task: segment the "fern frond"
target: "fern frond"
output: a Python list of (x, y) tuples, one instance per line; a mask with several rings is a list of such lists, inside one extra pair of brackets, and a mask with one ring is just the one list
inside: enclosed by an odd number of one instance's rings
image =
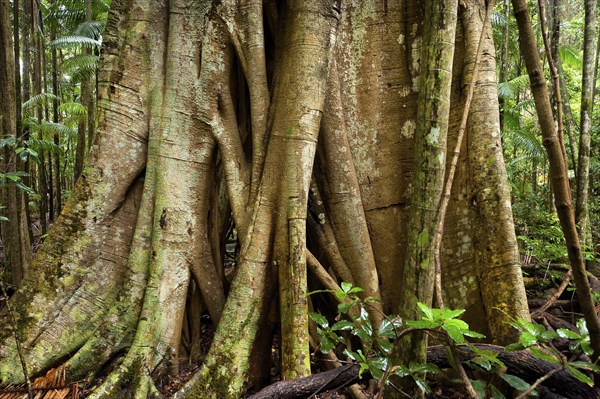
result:
[(76, 47), (80, 48), (99, 49), (102, 43), (98, 40), (83, 36), (66, 36), (57, 39), (48, 44), (49, 47), (64, 48), (69, 48)]
[(520, 90), (529, 87), (529, 79), (528, 75), (520, 75), (508, 81), (498, 83), (498, 97), (504, 99), (512, 99), (516, 98)]

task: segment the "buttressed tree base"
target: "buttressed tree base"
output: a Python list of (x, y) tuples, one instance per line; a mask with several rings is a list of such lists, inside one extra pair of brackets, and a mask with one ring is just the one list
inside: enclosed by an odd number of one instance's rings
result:
[[(156, 381), (177, 369), (180, 358), (200, 359), (200, 314), (204, 308), (217, 328), (211, 348), (185, 396), (203, 398), (240, 398), (247, 387), (262, 383), (269, 372), (270, 355), (273, 334), (280, 333), (283, 378), (310, 375), (307, 291), (323, 286), (316, 273), (306, 271), (307, 257), (339, 282), (347, 281), (366, 290), (363, 295), (381, 299), (380, 310), (396, 314), (401, 306), (402, 285), (407, 244), (423, 238), (423, 231), (407, 230), (409, 215), (422, 204), (411, 204), (411, 187), (416, 186), (415, 141), (422, 58), (428, 45), (421, 1), (289, 1), (113, 0), (104, 42), (100, 74), (99, 127), (91, 155), (62, 214), (37, 255), (19, 291), (11, 298), (30, 374), (36, 374), (66, 362), (71, 380), (89, 377), (107, 365), (116, 363), (104, 384), (92, 393), (93, 398), (123, 397), (122, 386), (134, 397), (145, 398), (157, 392)], [(472, 329), (486, 333), (492, 342), (507, 343), (515, 337), (506, 324), (507, 317), (528, 318), (499, 134), (494, 48), (491, 33), (485, 35), (470, 117), (446, 218), (441, 255), (445, 306), (464, 309)], [(464, 85), (472, 71), (485, 13), (485, 1), (465, 0), (458, 6), (450, 87), (447, 147), (453, 148), (462, 111)], [(24, 380), (6, 314), (0, 323), (0, 383)], [(234, 225), (240, 246), (232, 279), (224, 270), (225, 242)], [(377, 324), (382, 314), (374, 310), (370, 318)]]

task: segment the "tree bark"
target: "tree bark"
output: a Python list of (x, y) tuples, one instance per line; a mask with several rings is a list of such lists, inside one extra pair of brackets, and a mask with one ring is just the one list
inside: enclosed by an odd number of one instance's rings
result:
[(554, 197), (556, 209), (565, 238), (570, 262), (573, 270), (578, 296), (590, 335), (591, 344), (594, 351), (594, 360), (600, 355), (600, 322), (594, 308), (594, 304), (584, 262), (576, 226), (563, 148), (555, 127), (550, 102), (543, 71), (537, 50), (527, 6), (524, 0), (512, 0), (513, 7), (519, 30), (519, 39), (521, 51), (529, 74), (531, 88), (534, 99), (543, 138), (543, 144), (547, 151), (550, 165), (550, 176), (554, 192)]
[[(433, 297), (435, 268), (434, 263), (435, 244), (434, 239), (437, 226), (437, 216), (443, 188), (446, 162), (446, 148), (449, 120), (454, 48), (458, 10), (458, 1), (449, 1), (442, 3), (427, 2), (425, 8), (425, 26), (421, 59), (421, 73), (419, 87), (419, 101), (415, 134), (415, 165), (411, 198), (411, 209), (409, 222), (407, 251), (402, 282), (403, 287), (399, 315), (406, 320), (418, 319), (417, 301), (431, 306)], [(427, 344), (426, 336), (421, 334), (410, 334), (400, 347), (399, 357), (403, 363), (425, 361)]]
[[(2, 222), (2, 230), (6, 265), (9, 272), (9, 281), (13, 286), (17, 287), (28, 271), (31, 260), (31, 251), (25, 213), (23, 192), (7, 177), (0, 191), (3, 206), (5, 204), (6, 209), (0, 209), (0, 214), (9, 220)], [(18, 140), (17, 132), (18, 118), (17, 108), (21, 106), (17, 102), (15, 62), (13, 41), (10, 20), (10, 6), (8, 1), (1, 2), (0, 37), (0, 96), (3, 100), (0, 106), (0, 138)], [(11, 174), (17, 172), (17, 156), (15, 152), (15, 145), (8, 145), (3, 150), (0, 171)]]
[(589, 223), (589, 208), (588, 204), (590, 181), (590, 154), (592, 119), (594, 102), (596, 49), (596, 41), (597, 36), (596, 9), (597, 2), (592, 0), (585, 0), (585, 18), (583, 52), (582, 87), (581, 98), (580, 129), (579, 143), (577, 185), (575, 220), (582, 246), (590, 244), (591, 234)]

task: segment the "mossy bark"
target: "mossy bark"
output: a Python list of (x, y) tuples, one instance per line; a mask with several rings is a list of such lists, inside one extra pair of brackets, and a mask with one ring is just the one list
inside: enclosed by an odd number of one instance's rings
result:
[[(452, 143), (460, 111), (460, 92), (473, 52), (471, 36), (481, 25), (458, 26), (455, 40), (438, 41), (438, 51), (423, 58), (421, 48), (434, 39), (424, 38), (421, 2), (290, 2), (260, 1), (114, 0), (101, 62), (100, 123), (96, 143), (71, 199), (35, 262), (34, 274), (12, 300), (21, 313), (21, 330), (34, 374), (60, 361), (68, 361), (73, 378), (88, 377), (120, 353), (126, 356), (93, 395), (97, 397), (157, 395), (155, 378), (175, 371), (179, 362), (183, 312), (190, 278), (194, 279), (217, 333), (202, 369), (177, 397), (240, 397), (246, 387), (253, 354), (270, 360), (272, 333), (281, 332), (285, 378), (309, 373), (306, 290), (321, 287), (312, 274), (306, 274), (306, 255), (330, 274), (330, 286), (346, 280), (365, 289), (364, 295), (383, 299), (370, 315), (374, 324), (388, 313), (426, 293), (428, 268), (413, 279), (409, 242), (428, 244), (420, 229), (407, 229), (411, 211), (421, 224), (435, 215), (434, 197), (410, 199), (410, 187), (425, 183), (421, 167), (429, 171), (433, 197), (444, 167), (445, 130)], [(499, 152), (492, 122), (484, 131), (472, 123), (468, 141), (485, 143), (481, 155), (474, 149), (460, 158), (442, 248), (445, 299), (454, 308), (468, 308), (464, 317), (478, 329), (494, 324), (494, 313), (485, 313), (489, 288), (483, 263), (495, 262), (513, 273), (514, 235), (505, 234), (506, 244), (487, 236), (512, 227), (504, 191), (485, 191), (505, 181)], [(224, 235), (232, 222), (239, 237), (239, 252), (231, 288), (223, 273)], [(3, 329), (0, 351), (2, 382), (18, 381), (13, 345)], [(508, 296), (496, 296), (496, 302), (512, 299), (522, 288), (518, 279), (506, 279)], [(494, 81), (486, 79), (477, 103), (493, 94)], [(416, 147), (436, 152), (433, 157), (412, 158)], [(197, 332), (185, 332), (187, 346), (196, 345)], [(446, 9), (452, 25), (462, 10)], [(509, 312), (523, 312), (523, 304), (517, 299)], [(314, 301), (319, 311), (329, 312), (325, 301)], [(441, 75), (424, 65), (445, 65)], [(186, 312), (199, 312), (198, 299)], [(277, 307), (282, 319), (274, 322)], [(492, 327), (492, 339), (501, 333)], [(475, 14), (482, 4), (472, 3)], [(485, 193), (499, 199), (486, 201)]]
[[(425, 9), (425, 24), (420, 66), (419, 101), (415, 134), (415, 154), (407, 244), (407, 250), (402, 281), (402, 292), (399, 315), (406, 320), (418, 319), (417, 301), (431, 306), (434, 292), (434, 237), (436, 229), (437, 214), (442, 194), (445, 173), (447, 136), (449, 124), (452, 75), (455, 36), (458, 13), (458, 1), (439, 3), (427, 2)], [(412, 334), (400, 344), (399, 357), (403, 363), (414, 362), (425, 362), (427, 342), (426, 335)]]

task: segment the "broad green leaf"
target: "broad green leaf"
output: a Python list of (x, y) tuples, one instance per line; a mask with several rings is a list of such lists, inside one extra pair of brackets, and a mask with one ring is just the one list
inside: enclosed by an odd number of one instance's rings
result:
[(470, 360), (470, 361), (478, 366), (482, 369), (486, 371), (490, 371), (492, 369), (492, 365), (490, 361), (488, 359), (480, 357), (476, 357)]
[(520, 343), (526, 348), (531, 346), (537, 344), (537, 340), (535, 336), (528, 332), (523, 332), (519, 338)]
[(562, 338), (574, 340), (575, 339), (581, 339), (582, 337), (581, 335), (574, 331), (568, 329), (562, 328), (557, 330), (558, 335)]
[(341, 288), (343, 292), (348, 293), (349, 293), (352, 287), (352, 284), (348, 282), (342, 282), (341, 284)]
[(432, 319), (433, 317), (433, 313), (431, 308), (430, 308), (426, 305), (420, 302), (417, 302), (417, 306), (421, 309), (422, 312), (427, 318)]
[(417, 320), (413, 321), (407, 321), (406, 324), (409, 328), (410, 327), (417, 329), (431, 329), (439, 327), (441, 325), (437, 322), (436, 322), (429, 320)]
[(379, 346), (386, 354), (390, 352), (393, 348), (393, 344), (389, 341), (385, 339), (378, 339), (377, 342)]
[(417, 378), (413, 376), (415, 382), (419, 389), (426, 393), (430, 393), (431, 391), (430, 387), (429, 386), (425, 380), (418, 378)]
[(600, 367), (596, 364), (590, 362), (582, 361), (575, 361), (567, 363), (574, 367), (581, 369), (592, 371), (596, 371), (596, 372), (600, 371)]
[(395, 336), (395, 332), (393, 323), (387, 319), (384, 319), (379, 327), (378, 336), (383, 337), (394, 338)]
[(448, 326), (452, 326), (462, 331), (464, 331), (468, 330), (468, 324), (462, 320), (458, 319), (452, 319), (448, 320), (445, 320), (443, 324), (443, 325)]
[(424, 372), (434, 374), (439, 372), (439, 368), (435, 365), (430, 363), (416, 363), (413, 362), (409, 363), (409, 369), (411, 373), (411, 374)]
[(365, 292), (363, 291), (365, 290), (360, 287), (353, 287), (348, 291), (349, 295), (351, 293), (361, 292)]
[(357, 304), (357, 301), (351, 301), (349, 302), (338, 304), (338, 313), (343, 314), (347, 314), (352, 307)]
[(329, 339), (328, 337), (324, 336), (321, 340), (320, 345), (320, 349), (323, 354), (327, 354), (335, 348), (335, 346), (334, 342)]
[(341, 320), (337, 322), (330, 328), (335, 331), (339, 330), (348, 331), (353, 329), (355, 325), (351, 322), (346, 320)]
[(574, 367), (569, 363), (567, 363), (565, 367), (567, 371), (580, 381), (591, 386), (593, 386), (593, 380), (575, 367)]
[(510, 374), (503, 373), (499, 375), (503, 380), (507, 382), (510, 386), (520, 391), (525, 391), (530, 388), (530, 384), (518, 377)]
[(454, 310), (450, 309), (440, 309), (440, 314), (443, 318), (448, 319), (453, 319), (463, 314), (466, 311), (463, 309)]
[(448, 334), (451, 339), (455, 342), (461, 344), (465, 342), (465, 339), (461, 331), (461, 329), (453, 325), (449, 325), (445, 324), (442, 327)]
[(529, 349), (534, 356), (545, 361), (556, 364), (560, 364), (560, 360), (555, 354), (549, 353), (537, 347), (530, 347)]
[(470, 330), (469, 331), (468, 329), (461, 332), (466, 336), (474, 338), (485, 338), (487, 337), (483, 334)]
[(320, 326), (324, 328), (328, 327), (329, 323), (327, 319), (322, 315), (318, 313), (313, 312), (309, 312), (309, 316), (311, 320), (312, 320)]
[(485, 380), (481, 380), (477, 379), (479, 380), (471, 380), (471, 383), (476, 392), (480, 399), (484, 399), (486, 396), (486, 391), (487, 383)]

